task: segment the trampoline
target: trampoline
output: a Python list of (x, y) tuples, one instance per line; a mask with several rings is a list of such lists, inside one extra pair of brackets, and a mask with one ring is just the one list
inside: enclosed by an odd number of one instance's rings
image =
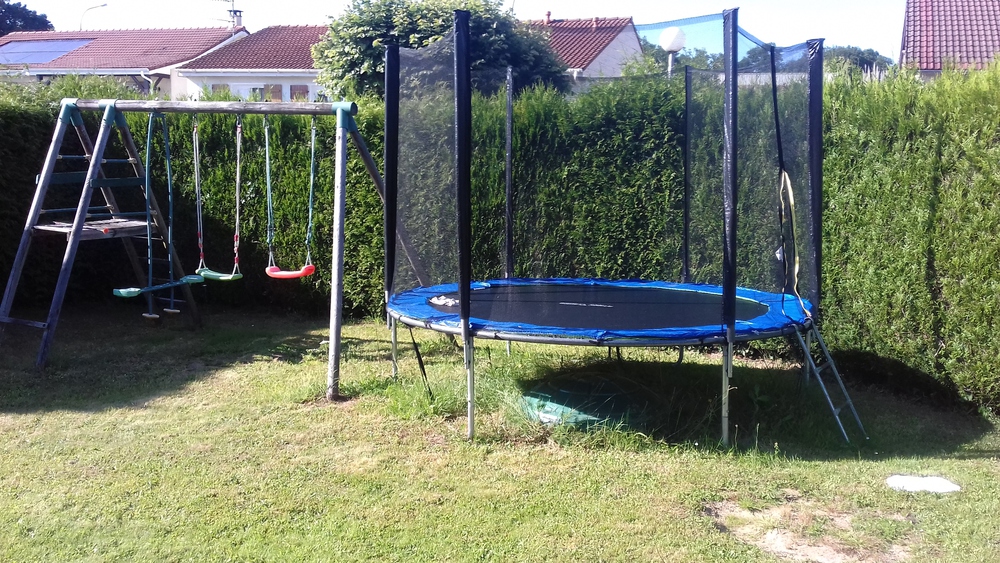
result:
[[(549, 108), (543, 91), (522, 91), (520, 112), (514, 112), (515, 69), (507, 68), (506, 82), (471, 58), (469, 12), (455, 11), (455, 29), (432, 44), (414, 50), (388, 45), (385, 62), (385, 305), (392, 333), (394, 374), (397, 367), (397, 324), (459, 336), (465, 356), (469, 440), (474, 436), (474, 338), (550, 344), (618, 347), (721, 345), (723, 352), (721, 399), (722, 442), (728, 442), (728, 405), (735, 343), (791, 335), (806, 352), (809, 373), (818, 377), (829, 368), (847, 396), (813, 320), (820, 307), (822, 231), (822, 39), (782, 48), (758, 40), (738, 27), (736, 9), (715, 16), (637, 26), (638, 33), (653, 44), (670, 28), (688, 25), (715, 26), (722, 47), (723, 69), (684, 69), (683, 119), (674, 120), (680, 75), (628, 77), (591, 86), (600, 97), (573, 106), (590, 92), (559, 99), (568, 105)], [(624, 150), (621, 139), (643, 139)], [(650, 111), (656, 118), (624, 119)], [(843, 433), (839, 411), (826, 396)], [(473, 88), (483, 93), (474, 105)]]
[[(552, 278), (548, 279), (505, 278), (471, 283), (469, 329), (474, 337), (541, 343), (606, 346), (657, 346), (714, 344), (726, 341), (727, 327), (723, 320), (723, 290), (721, 286), (651, 281)], [(811, 322), (811, 304), (790, 295), (737, 288), (735, 341), (745, 341), (776, 337), (801, 330)], [(388, 306), (389, 315), (405, 324), (458, 335), (462, 332), (458, 284), (444, 284), (407, 290), (391, 296)]]

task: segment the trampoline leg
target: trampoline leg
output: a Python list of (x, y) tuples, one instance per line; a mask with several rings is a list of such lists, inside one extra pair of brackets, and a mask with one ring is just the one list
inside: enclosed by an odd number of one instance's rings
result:
[[(808, 360), (805, 360), (802, 367), (803, 372), (802, 377), (805, 385), (809, 384), (811, 377)], [(806, 331), (804, 353), (809, 356), (812, 347), (812, 331)]]
[(725, 345), (723, 360), (723, 375), (721, 417), (722, 421), (722, 442), (724, 446), (729, 446), (729, 403), (730, 381), (732, 376), (733, 364), (733, 343), (729, 342)]
[(391, 342), (392, 376), (394, 379), (398, 377), (398, 338), (397, 325), (395, 319), (390, 318), (389, 323)]
[(470, 442), (474, 439), (475, 429), (475, 404), (474, 406), (475, 394), (474, 359), (474, 348), (473, 339), (469, 332), (467, 324), (463, 329), (462, 333), (464, 353), (464, 362), (467, 375), (467, 407), (468, 425), (467, 438)]

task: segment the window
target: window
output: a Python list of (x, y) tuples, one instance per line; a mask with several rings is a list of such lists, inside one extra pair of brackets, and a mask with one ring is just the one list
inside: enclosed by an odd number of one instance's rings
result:
[(230, 92), (230, 88), (228, 84), (211, 84), (211, 92), (214, 94), (221, 94)]
[(309, 85), (291, 85), (289, 88), (290, 96), (289, 96), (292, 101), (309, 101)]
[(282, 101), (282, 84), (264, 84), (262, 91), (262, 101), (277, 102)]

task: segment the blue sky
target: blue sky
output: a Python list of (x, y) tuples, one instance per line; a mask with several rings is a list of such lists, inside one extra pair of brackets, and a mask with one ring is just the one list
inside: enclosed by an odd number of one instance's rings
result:
[[(898, 58), (905, 4), (905, 0), (623, 0), (506, 0), (505, 6), (513, 8), (516, 16), (522, 19), (543, 19), (546, 11), (552, 11), (552, 18), (633, 17), (636, 23), (650, 23), (716, 13), (728, 8), (739, 7), (739, 20), (742, 27), (762, 40), (783, 46), (795, 44), (810, 38), (826, 38), (826, 45), (849, 45), (874, 49), (894, 60)], [(224, 25), (231, 0), (171, 0), (164, 2), (149, 0), (18, 0), (29, 8), (46, 14), (57, 30), (76, 30), (82, 24), (85, 29), (110, 29), (168, 27), (208, 27)], [(252, 31), (271, 25), (324, 24), (344, 10), (348, 0), (236, 0), (236, 7), (244, 11), (244, 24)], [(86, 11), (89, 6), (108, 5)]]

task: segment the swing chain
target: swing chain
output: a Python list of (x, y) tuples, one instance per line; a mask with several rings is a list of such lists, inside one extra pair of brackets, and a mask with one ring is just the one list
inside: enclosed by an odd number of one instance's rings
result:
[(232, 275), (240, 274), (239, 265), (240, 225), (241, 187), (241, 173), (242, 161), (241, 157), (243, 132), (242, 115), (237, 115), (236, 120), (236, 164), (235, 187), (235, 213), (234, 248), (234, 265)]
[(311, 254), (311, 245), (313, 233), (313, 216), (315, 185), (316, 168), (316, 138), (317, 134), (316, 117), (314, 114), (311, 121), (310, 163), (310, 178), (309, 191), (308, 212), (307, 231), (305, 243), (306, 249), (306, 256), (305, 265), (312, 265)]
[(264, 113), (263, 122), (265, 145), (265, 164), (266, 186), (267, 212), (268, 220), (266, 241), (269, 255), (268, 266), (272, 267), (276, 266), (274, 256), (274, 240), (275, 230), (273, 208), (271, 165), (269, 134), (269, 124), (268, 115)]

